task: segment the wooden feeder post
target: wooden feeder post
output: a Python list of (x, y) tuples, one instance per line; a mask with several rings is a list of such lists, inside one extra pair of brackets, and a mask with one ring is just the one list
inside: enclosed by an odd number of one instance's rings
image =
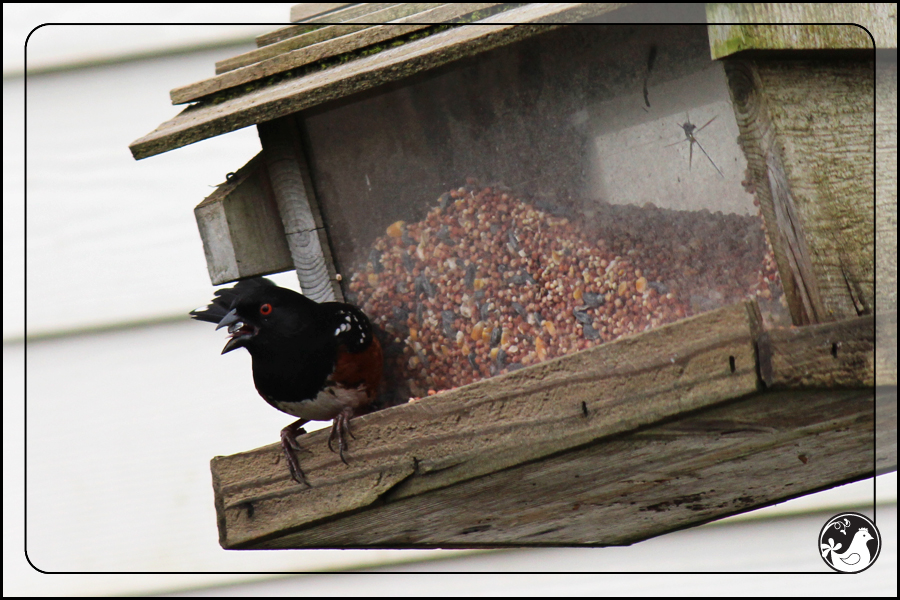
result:
[(258, 124), (265, 162), (293, 261), (303, 293), (317, 302), (344, 300), (335, 272), (324, 225), (318, 207), (292, 116)]
[[(788, 27), (772, 26), (710, 25), (711, 45), (715, 59), (724, 59), (742, 143), (779, 264), (795, 325), (819, 323), (873, 313), (875, 296), (874, 273), (874, 152), (875, 58), (873, 41), (866, 30), (853, 25)], [(711, 20), (748, 19), (747, 7), (756, 7), (753, 21), (779, 20), (781, 8), (773, 5), (711, 5)], [(846, 51), (842, 54), (795, 56), (789, 51), (795, 48)]]
[[(327, 430), (299, 437), (309, 489), (291, 480), (278, 444), (211, 460), (220, 542), (224, 548), (457, 548), (624, 545), (896, 469), (896, 66), (876, 66), (869, 33), (854, 26), (755, 26), (755, 22), (855, 22), (867, 25), (878, 49), (896, 49), (896, 20), (883, 5), (709, 4), (707, 10), (710, 55), (723, 63), (751, 184), (757, 191), (794, 327), (766, 326), (755, 300), (747, 300), (353, 420), (355, 439), (346, 465), (326, 447)], [(416, 160), (435, 138), (468, 147), (472, 138), (425, 118), (386, 141), (397, 115), (434, 115), (422, 98), (451, 99), (462, 77), (448, 65), (498, 49), (523, 47), (563, 23), (599, 18), (621, 7), (613, 4), (548, 4), (325, 5), (326, 14), (296, 13), (304, 22), (259, 37), (257, 50), (217, 63), (215, 77), (171, 91), (173, 103), (196, 103), (131, 146), (137, 159), (255, 124), (264, 150), (194, 209), (213, 284), (296, 268), (304, 292), (319, 301), (342, 297), (337, 275), (342, 258), (367, 247), (355, 239), (386, 211), (407, 208), (400, 197), (406, 178), (443, 181), (460, 149), (434, 160)], [(323, 163), (341, 165), (355, 153), (371, 159), (391, 202), (370, 202), (360, 181), (329, 176)], [(504, 178), (545, 168), (533, 150), (543, 142), (525, 121), (508, 125), (528, 142), (503, 156)], [(334, 125), (361, 108), (361, 98), (384, 106), (354, 133), (359, 145), (323, 147)], [(400, 169), (385, 149), (398, 139), (413, 148), (410, 170)], [(567, 155), (541, 176), (555, 182), (579, 171)], [(567, 146), (559, 114), (542, 123), (559, 146)], [(435, 84), (422, 96), (404, 92), (410, 81)], [(436, 21), (479, 22), (479, 27), (432, 28)], [(475, 154), (463, 158), (478, 164), (488, 159)]]

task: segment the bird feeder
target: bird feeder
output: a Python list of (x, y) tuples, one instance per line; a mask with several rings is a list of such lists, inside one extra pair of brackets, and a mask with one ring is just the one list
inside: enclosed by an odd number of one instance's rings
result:
[[(707, 5), (707, 25), (620, 25), (641, 18), (640, 7), (604, 4), (487, 4), (297, 5), (291, 25), (258, 38), (258, 49), (216, 64), (216, 77), (171, 91), (172, 103), (190, 106), (130, 147), (138, 159), (256, 124), (263, 150), (194, 209), (213, 285), (295, 268), (303, 293), (318, 301), (341, 299), (361, 306), (385, 337), (386, 409), (357, 419), (347, 465), (326, 449), (323, 431), (299, 437), (308, 489), (291, 480), (277, 444), (211, 461), (221, 544), (227, 548), (300, 548), (598, 546), (626, 544), (895, 469), (895, 436), (872, 439), (876, 420), (896, 413), (895, 325), (895, 288), (896, 270), (876, 271), (873, 231), (883, 233), (895, 257), (896, 236), (873, 207), (896, 212), (896, 169), (886, 165), (874, 179), (875, 150), (890, 143), (873, 123), (896, 123), (896, 70), (881, 71), (876, 95), (874, 47), (895, 47), (895, 25), (873, 6), (846, 7), (859, 15), (819, 15), (813, 5)], [(858, 26), (756, 26), (754, 22), (865, 22), (876, 38)], [(875, 314), (884, 357), (875, 358)]]

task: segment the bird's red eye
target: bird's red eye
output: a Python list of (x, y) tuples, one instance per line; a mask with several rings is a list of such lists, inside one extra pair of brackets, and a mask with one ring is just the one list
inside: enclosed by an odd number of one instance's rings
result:
[(265, 303), (260, 306), (260, 314), (267, 316), (271, 314), (273, 310), (273, 309), (272, 305), (268, 303)]

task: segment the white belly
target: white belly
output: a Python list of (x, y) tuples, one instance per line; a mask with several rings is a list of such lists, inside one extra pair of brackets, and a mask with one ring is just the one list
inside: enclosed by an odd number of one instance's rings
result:
[(341, 412), (346, 409), (353, 411), (366, 402), (366, 394), (364, 385), (354, 389), (337, 387), (327, 388), (319, 393), (314, 399), (304, 400), (300, 402), (285, 402), (275, 401), (269, 398), (265, 398), (271, 405), (281, 411), (301, 419), (326, 421), (334, 419)]

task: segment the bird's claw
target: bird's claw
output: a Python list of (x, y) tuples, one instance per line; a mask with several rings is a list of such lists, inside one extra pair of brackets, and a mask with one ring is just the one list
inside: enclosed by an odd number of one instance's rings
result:
[(291, 476), (297, 483), (312, 487), (306, 479), (295, 453), (295, 451), (302, 449), (296, 439), (297, 436), (308, 433), (301, 426), (308, 421), (300, 420), (282, 429), (281, 434), (281, 438), (282, 448), (286, 458)]
[(348, 445), (344, 437), (344, 433), (348, 434), (351, 438), (356, 439), (351, 430), (349, 425), (350, 417), (342, 413), (335, 418), (333, 424), (331, 433), (328, 440), (328, 446), (330, 451), (335, 452), (331, 442), (337, 437), (338, 445), (338, 452), (342, 462), (349, 466), (349, 464), (344, 456), (344, 451), (348, 449)]

